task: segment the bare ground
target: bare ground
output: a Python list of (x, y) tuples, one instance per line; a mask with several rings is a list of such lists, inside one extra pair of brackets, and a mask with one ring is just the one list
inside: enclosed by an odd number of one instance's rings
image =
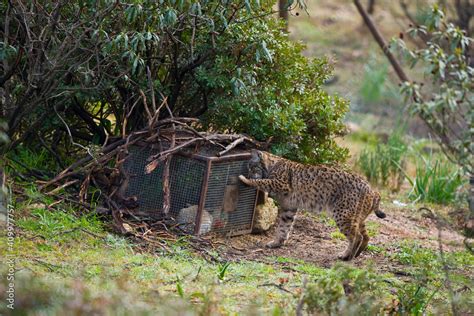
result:
[[(246, 235), (220, 240), (225, 244), (224, 255), (231, 260), (253, 260), (271, 263), (275, 261), (275, 257), (291, 258), (311, 263), (326, 268), (333, 266), (338, 261), (337, 257), (346, 247), (347, 241), (330, 235), (338, 229), (322, 222), (328, 222), (313, 214), (301, 213), (296, 219), (293, 231), (287, 244), (277, 249), (268, 249), (263, 246), (272, 239), (275, 227), (263, 235)], [(373, 214), (366, 220), (373, 223), (375, 230), (374, 235), (370, 241), (370, 245), (376, 246), (385, 251), (366, 251), (352, 261), (353, 266), (362, 267), (370, 263), (376, 271), (393, 273), (403, 275), (403, 268), (391, 255), (399, 251), (399, 244), (407, 240), (416, 241), (423, 247), (434, 249), (439, 249), (438, 228), (439, 224), (437, 220), (433, 218), (432, 213), (424, 213), (414, 209), (392, 207), (386, 209), (387, 216), (384, 220), (378, 218)], [(444, 251), (451, 251), (462, 250), (464, 237), (452, 227), (446, 225), (441, 230), (441, 238)]]

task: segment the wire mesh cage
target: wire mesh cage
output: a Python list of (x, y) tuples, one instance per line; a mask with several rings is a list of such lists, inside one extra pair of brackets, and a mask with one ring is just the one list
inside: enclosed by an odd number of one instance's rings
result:
[[(170, 175), (169, 179), (170, 195), (170, 208), (169, 213), (186, 232), (197, 234), (204, 234), (210, 232), (216, 232), (228, 235), (237, 235), (251, 232), (257, 197), (257, 190), (242, 184), (238, 179), (238, 175), (248, 173), (247, 164), (252, 154), (242, 151), (235, 151), (230, 154), (220, 157), (216, 157), (216, 151), (206, 148), (196, 152), (183, 152), (172, 156), (170, 164)], [(148, 158), (160, 152), (156, 146), (136, 146), (130, 147), (128, 157), (124, 165), (126, 171), (129, 176), (129, 181), (126, 192), (126, 196), (135, 196), (138, 203), (137, 213), (143, 216), (157, 217), (162, 216), (163, 200), (163, 163), (149, 174), (145, 174), (145, 167), (148, 163)]]

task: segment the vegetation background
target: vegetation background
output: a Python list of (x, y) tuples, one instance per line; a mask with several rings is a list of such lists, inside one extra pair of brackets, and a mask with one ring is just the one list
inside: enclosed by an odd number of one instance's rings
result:
[[(403, 49), (394, 52), (410, 77), (444, 106), (451, 103), (441, 92), (456, 89), (453, 112), (459, 114), (463, 140), (449, 155), (416, 109), (425, 109), (427, 104), (403, 96), (420, 92), (421, 87), (399, 87), (399, 79), (372, 37), (353, 3), (345, 0), (290, 1), (288, 33), (284, 32), (285, 22), (278, 19), (278, 4), (273, 1), (101, 1), (1, 2), (0, 141), (3, 145), (0, 179), (9, 179), (2, 188), (13, 193), (15, 240), (13, 249), (9, 249), (6, 221), (1, 223), (0, 252), (15, 256), (15, 311), (6, 308), (8, 265), (0, 264), (0, 313), (20, 315), (103, 314), (213, 315), (218, 314), (326, 314), (461, 315), (474, 313), (473, 289), (474, 269), (471, 241), (462, 234), (468, 214), (469, 177), (472, 154), (472, 69), (466, 54), (457, 48), (424, 52), (424, 56), (437, 56), (437, 68), (410, 68), (410, 52), (425, 49), (426, 38), (411, 39), (409, 35), (421, 25), (427, 25), (427, 31), (450, 30), (446, 23), (454, 23), (450, 36), (471, 36), (474, 5), (469, 1), (402, 1), (374, 0), (363, 4), (381, 33)], [(198, 252), (191, 237), (164, 239), (156, 245), (113, 233), (109, 218), (86, 210), (66, 198), (68, 190), (59, 190), (57, 196), (44, 194), (38, 184), (51, 178), (82, 156), (99, 157), (99, 149), (111, 137), (119, 137), (148, 126), (147, 101), (156, 100), (157, 106), (166, 100), (173, 115), (201, 118), (200, 130), (243, 132), (261, 141), (269, 141), (272, 152), (307, 163), (336, 163), (359, 172), (383, 193), (382, 204), (389, 216), (384, 222), (369, 217), (368, 225), (371, 242), (368, 253), (348, 265), (336, 262), (335, 253), (343, 248), (344, 238), (327, 215), (302, 213), (289, 246), (273, 251), (258, 251), (258, 244), (269, 239), (272, 233), (220, 240)], [(446, 61), (444, 69), (455, 63), (457, 73), (466, 74), (439, 90), (440, 61)], [(100, 210), (100, 191), (92, 189), (90, 203), (93, 209)], [(473, 43), (469, 38), (464, 50), (469, 51)], [(163, 110), (162, 119), (170, 114)]]

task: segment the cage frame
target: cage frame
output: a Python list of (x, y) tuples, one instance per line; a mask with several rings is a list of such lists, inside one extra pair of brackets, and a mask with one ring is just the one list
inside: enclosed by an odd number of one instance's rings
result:
[[(209, 183), (209, 181), (213, 163), (229, 162), (243, 160), (250, 160), (252, 155), (248, 152), (242, 153), (228, 154), (221, 156), (206, 156), (193, 153), (179, 152), (175, 155), (180, 155), (187, 158), (194, 159), (204, 162), (206, 165), (201, 186), (201, 191), (199, 199), (198, 207), (196, 212), (195, 225), (193, 234), (198, 236), (201, 228), (202, 216), (206, 200)], [(253, 224), (255, 217), (255, 213), (258, 199), (259, 191), (257, 190), (253, 208), (252, 217), (249, 229), (231, 230), (225, 234), (230, 237), (238, 235), (249, 234), (253, 231)]]
[[(199, 237), (202, 221), (203, 211), (205, 207), (212, 167), (216, 163), (229, 162), (243, 160), (251, 160), (252, 154), (248, 151), (236, 153), (229, 152), (221, 156), (217, 154), (212, 156), (208, 156), (190, 151), (181, 150), (175, 153), (171, 154), (170, 158), (175, 155), (190, 159), (193, 159), (205, 163), (204, 172), (202, 176), (201, 189), (199, 197), (198, 206), (194, 223), (195, 226), (192, 234)], [(256, 208), (261, 191), (256, 190), (255, 200), (252, 209), (253, 210), (249, 228), (247, 229), (239, 229), (235, 230), (231, 229), (225, 233), (225, 236), (230, 237), (240, 235), (249, 234), (252, 232), (255, 218)], [(151, 142), (139, 141), (133, 145), (141, 148), (150, 147), (163, 150), (167, 146), (163, 142), (161, 147), (157, 142)]]

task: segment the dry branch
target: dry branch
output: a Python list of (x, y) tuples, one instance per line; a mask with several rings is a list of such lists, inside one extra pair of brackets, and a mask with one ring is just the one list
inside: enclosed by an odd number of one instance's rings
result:
[(304, 302), (305, 296), (305, 292), (307, 287), (307, 283), (308, 281), (306, 276), (304, 276), (303, 281), (301, 293), (296, 309), (296, 315), (298, 316), (302, 316), (303, 314)]
[(240, 137), (227, 146), (226, 146), (224, 150), (218, 153), (217, 156), (222, 156), (234, 148), (238, 145), (242, 143), (246, 140), (250, 140), (246, 137)]

